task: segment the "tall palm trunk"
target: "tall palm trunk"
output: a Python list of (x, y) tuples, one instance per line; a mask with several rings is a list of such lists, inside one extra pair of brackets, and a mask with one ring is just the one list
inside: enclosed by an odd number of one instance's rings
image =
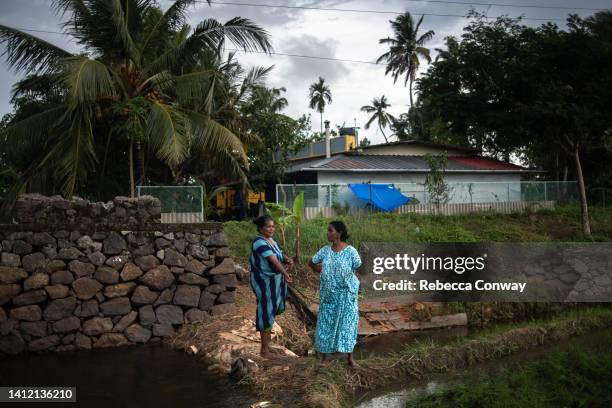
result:
[(135, 191), (134, 174), (134, 170), (133, 149), (133, 143), (131, 140), (129, 147), (129, 165), (130, 187), (130, 197), (134, 198), (135, 196)]
[(409, 88), (410, 104), (410, 108), (413, 108), (414, 105), (413, 100), (413, 93), (412, 95), (413, 87), (413, 75), (411, 74), (409, 74)]
[(581, 215), (582, 226), (583, 232), (586, 236), (591, 237), (590, 225), (588, 215), (588, 210), (584, 180), (580, 162), (578, 146), (574, 146), (574, 158), (576, 167), (579, 190), (580, 195)]
[(380, 121), (379, 123), (379, 128), (384, 138), (386, 143), (388, 143), (388, 140), (385, 134), (381, 125), (380, 126)]
[(321, 121), (320, 119), (321, 134), (323, 134), (323, 118), (322, 120), (323, 111), (320, 112)]
[(136, 146), (139, 170), (138, 184), (143, 184), (145, 179), (145, 158), (144, 149), (141, 142), (137, 142)]

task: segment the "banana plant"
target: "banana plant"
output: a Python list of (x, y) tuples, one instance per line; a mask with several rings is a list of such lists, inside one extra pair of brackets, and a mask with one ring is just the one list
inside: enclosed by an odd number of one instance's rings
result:
[(281, 246), (286, 249), (286, 229), (293, 216), (292, 211), (283, 205), (271, 202), (267, 202), (263, 205), (265, 205), (266, 213), (274, 218), (276, 224), (279, 228), (279, 232), (281, 240)]
[(265, 207), (268, 214), (272, 216), (279, 227), (279, 229), (281, 240), (281, 245), (285, 248), (286, 240), (286, 229), (290, 222), (293, 222), (295, 229), (295, 239), (294, 243), (295, 251), (294, 262), (299, 264), (300, 250), (300, 226), (303, 218), (304, 196), (304, 192), (300, 192), (296, 197), (293, 204), (293, 209), (291, 210), (279, 204), (273, 203), (265, 203)]
[(299, 265), (300, 261), (300, 228), (303, 217), (304, 197), (304, 193), (302, 190), (295, 199), (293, 205), (293, 211), (292, 218), (294, 223), (295, 229), (295, 253), (294, 262)]

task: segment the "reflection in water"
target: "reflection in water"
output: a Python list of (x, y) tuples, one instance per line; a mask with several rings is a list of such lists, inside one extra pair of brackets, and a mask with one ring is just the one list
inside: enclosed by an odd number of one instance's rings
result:
[(428, 395), (442, 390), (447, 385), (436, 381), (427, 381), (429, 382), (419, 384), (400, 391), (392, 392), (379, 396), (373, 398), (358, 405), (357, 408), (404, 408), (407, 401), (414, 400), (420, 397)]
[[(109, 349), (100, 349), (38, 355), (33, 354), (9, 357), (0, 361), (0, 386), (76, 386), (77, 403), (53, 403), (52, 407), (128, 407), (132, 408), (139, 407), (235, 407), (248, 406), (252, 400), (242, 388), (207, 370), (207, 366), (201, 360), (162, 346), (135, 346)], [(19, 407), (26, 406), (20, 402)]]

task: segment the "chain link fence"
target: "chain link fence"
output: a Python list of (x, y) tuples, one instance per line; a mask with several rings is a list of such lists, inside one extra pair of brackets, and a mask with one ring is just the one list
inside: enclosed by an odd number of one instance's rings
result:
[[(579, 197), (576, 181), (520, 181), (516, 182), (491, 182), (447, 183), (448, 199), (443, 204), (464, 204), (551, 201), (559, 203), (569, 203), (578, 202)], [(277, 202), (289, 208), (293, 206), (294, 199), (300, 192), (304, 192), (305, 200), (305, 207), (355, 209), (367, 207), (369, 203), (359, 199), (352, 192), (348, 184), (277, 184), (276, 189)], [(411, 204), (425, 204), (440, 203), (428, 191), (426, 186), (422, 183), (397, 183), (393, 185), (407, 197), (411, 198)]]
[(169, 223), (184, 223), (201, 222), (204, 220), (203, 207), (203, 188), (200, 186), (137, 186), (137, 196), (151, 195), (157, 198), (161, 201), (162, 222)]

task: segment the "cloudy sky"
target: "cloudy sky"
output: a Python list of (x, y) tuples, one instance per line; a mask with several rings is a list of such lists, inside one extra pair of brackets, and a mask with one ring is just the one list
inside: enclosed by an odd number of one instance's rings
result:
[[(274, 52), (350, 60), (374, 62), (386, 50), (384, 45), (378, 45), (378, 39), (392, 35), (389, 22), (397, 13), (409, 11), (416, 17), (425, 14), (422, 30), (435, 30), (435, 36), (427, 46), (432, 49), (442, 46), (445, 37), (450, 35), (459, 36), (468, 19), (448, 15), (464, 15), (472, 7), (493, 17), (504, 14), (536, 19), (551, 19), (563, 27), (568, 12), (586, 16), (595, 11), (569, 8), (574, 7), (594, 9), (611, 8), (612, 0), (475, 0), (470, 7), (469, 0), (451, 0), (447, 2), (404, 0), (219, 0), (210, 5), (200, 3), (190, 9), (189, 22), (193, 25), (206, 18), (214, 18), (223, 22), (236, 16), (249, 18), (267, 30), (271, 36)], [(319, 114), (309, 109), (307, 100), (308, 86), (321, 75), (331, 86), (333, 102), (325, 111), (324, 118), (330, 120), (332, 125), (360, 126), (360, 136), (366, 136), (375, 143), (383, 142), (383, 136), (373, 128), (366, 130), (362, 127), (368, 119), (367, 114), (360, 112), (360, 107), (371, 102), (373, 98), (384, 94), (392, 105), (390, 112), (397, 115), (407, 110), (409, 102), (408, 91), (400, 81), (394, 85), (391, 77), (384, 75), (384, 66), (363, 63), (322, 60), (276, 55), (250, 54), (238, 53), (238, 59), (246, 66), (254, 65), (275, 66), (267, 81), (270, 86), (287, 88), (288, 108), (283, 112), (293, 117), (311, 113), (313, 131), (320, 128)], [(60, 32), (61, 18), (53, 13), (47, 0), (0, 0), (0, 24), (25, 29)], [(11, 111), (10, 94), (12, 84), (21, 76), (10, 71), (3, 57), (0, 61), (0, 115)], [(61, 34), (45, 32), (30, 33), (72, 51), (78, 51), (78, 45), (68, 37)], [(320, 10), (273, 7), (278, 5), (332, 9), (336, 10)], [(525, 24), (537, 26), (545, 22), (537, 20), (524, 20)], [(162, 7), (167, 8), (172, 1), (160, 0)], [(505, 4), (488, 6), (482, 3)], [(5, 51), (0, 44), (0, 52)]]

